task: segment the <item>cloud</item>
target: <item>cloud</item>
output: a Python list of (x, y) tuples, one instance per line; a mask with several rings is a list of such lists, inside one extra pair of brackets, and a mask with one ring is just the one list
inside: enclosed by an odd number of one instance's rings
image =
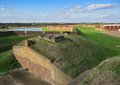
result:
[(79, 5), (74, 6), (70, 7), (66, 6), (65, 9), (64, 9), (60, 11), (55, 13), (62, 15), (60, 14), (65, 15), (66, 15), (74, 13), (80, 13), (81, 11), (81, 6)]
[(93, 10), (97, 10), (102, 9), (100, 10), (108, 9), (116, 7), (116, 5), (114, 4), (88, 4), (90, 5), (82, 6), (78, 5), (70, 7), (66, 6), (64, 10), (59, 11), (60, 14), (64, 15), (65, 13), (65, 15), (67, 14), (71, 15), (70, 14), (85, 13), (90, 13), (91, 11), (91, 13), (95, 11)]
[(13, 15), (7, 14), (5, 15), (1, 15), (1, 17), (11, 17)]
[(3, 11), (7, 9), (3, 6), (1, 5), (0, 5), (0, 11)]
[(114, 8), (116, 5), (114, 4), (91, 4), (87, 6), (88, 11), (89, 10), (93, 10), (104, 9)]
[[(116, 11), (113, 10), (115, 9), (107, 10), (108, 11), (104, 10), (105, 9), (112, 8), (116, 7), (117, 9), (118, 11), (118, 9), (115, 4), (91, 4), (83, 6), (81, 5), (71, 6), (67, 6), (60, 10), (48, 13), (42, 14), (41, 13), (37, 15), (28, 13), (27, 14), (23, 12), (18, 10), (16, 11), (15, 9), (11, 9), (4, 6), (0, 6), (0, 22), (57, 22), (61, 21), (66, 22), (64, 21), (73, 22), (71, 21), (76, 22), (74, 21), (82, 22), (80, 21), (84, 22), (87, 21), (87, 22), (91, 21), (89, 22), (98, 21), (106, 21), (104, 20), (113, 21), (119, 21), (120, 19), (120, 17), (115, 15), (112, 14), (114, 14), (118, 14), (118, 16), (120, 12), (116, 12)], [(99, 10), (97, 9), (102, 9), (102, 10), (96, 12), (96, 10)], [(115, 12), (113, 13), (113, 11)], [(2, 11), (3, 10), (5, 11)]]
[(78, 5), (73, 8), (79, 9), (82, 7), (79, 5)]
[(1, 7), (0, 10), (5, 10), (7, 8)]

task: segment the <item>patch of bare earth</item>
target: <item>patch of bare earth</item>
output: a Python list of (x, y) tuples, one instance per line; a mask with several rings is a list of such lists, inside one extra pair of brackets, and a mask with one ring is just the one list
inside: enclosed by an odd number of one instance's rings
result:
[(1, 76), (0, 77), (0, 85), (50, 85), (50, 84), (44, 81), (40, 78), (35, 75), (30, 73), (30, 72), (23, 70), (14, 70), (16, 71), (12, 71), (5, 75)]
[(104, 33), (111, 36), (118, 37), (120, 38), (120, 31), (106, 31), (102, 32)]

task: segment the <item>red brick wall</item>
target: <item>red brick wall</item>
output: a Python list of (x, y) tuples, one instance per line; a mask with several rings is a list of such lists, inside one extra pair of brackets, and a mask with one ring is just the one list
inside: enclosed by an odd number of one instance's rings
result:
[(35, 51), (28, 47), (20, 46), (14, 46), (13, 48), (13, 52), (16, 58), (19, 62), (21, 65), (22, 66), (25, 68), (28, 68), (28, 70), (36, 75), (37, 75), (42, 79), (53, 85), (67, 85), (68, 83), (71, 79), (58, 69), (57, 67), (50, 63), (50, 61), (44, 57), (39, 54)]

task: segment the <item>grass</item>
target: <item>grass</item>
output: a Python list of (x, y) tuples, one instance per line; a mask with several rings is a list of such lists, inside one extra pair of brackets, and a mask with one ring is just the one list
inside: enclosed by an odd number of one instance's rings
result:
[(42, 28), (43, 31), (49, 31), (49, 29), (47, 28)]
[(8, 36), (4, 36), (0, 37), (0, 74), (12, 69), (17, 68), (20, 66), (19, 63), (18, 63), (13, 55), (12, 50), (12, 46), (16, 44), (17, 44), (23, 40), (24, 40), (26, 39), (31, 37), (27, 36), (23, 36), (12, 35)]
[(96, 28), (82, 27), (77, 27), (77, 29), (81, 32), (83, 33), (81, 34), (85, 34), (83, 36), (89, 40), (101, 45), (105, 47), (106, 48), (108, 48), (112, 50), (117, 52), (117, 55), (120, 55), (120, 49), (116, 47), (116, 46), (120, 45), (120, 38), (115, 37), (104, 34), (100, 31), (96, 30), (94, 29)]
[(120, 56), (116, 56), (116, 57), (109, 58), (101, 62), (98, 66), (94, 68), (88, 76), (83, 79), (84, 80), (79, 81), (79, 84), (77, 85), (89, 85), (93, 84), (94, 81), (95, 85), (100, 85), (98, 84), (103, 85), (104, 85), (104, 83), (105, 81), (105, 84), (110, 85), (112, 82), (112, 85), (119, 85), (120, 81), (119, 82), (120, 76)]
[(109, 58), (104, 61), (94, 69), (98, 69), (102, 71), (110, 71), (114, 72), (119, 75), (120, 75), (120, 56), (116, 56), (118, 57)]
[[(42, 39), (40, 40), (35, 40), (36, 43), (31, 47), (47, 58), (50, 59), (53, 64), (54, 64), (68, 75), (73, 78), (74, 78), (80, 74), (81, 73), (89, 69), (91, 69), (95, 67), (104, 60), (110, 57), (111, 57), (115, 56), (120, 55), (120, 49), (115, 47), (118, 45), (120, 45), (120, 39), (118, 38), (112, 37), (105, 34), (104, 34), (100, 31), (95, 30), (95, 28), (83, 27), (77, 27), (78, 31), (79, 31), (80, 35), (72, 36), (65, 36), (66, 38), (65, 40), (57, 43), (54, 43), (48, 42)], [(117, 66), (116, 69), (118, 70)]]
[(2, 52), (0, 55), (0, 74), (8, 71), (9, 70), (20, 67), (20, 65), (13, 56), (12, 51), (13, 50), (7, 50), (9, 51)]
[(43, 28), (42, 30), (46, 32), (58, 32), (62, 33), (63, 32), (67, 32), (63, 30), (62, 31), (60, 30), (50, 30), (47, 28)]
[(87, 40), (84, 38), (80, 36), (66, 36), (66, 38), (65, 40), (58, 43), (53, 43), (46, 41), (42, 39), (35, 40), (36, 43), (32, 46), (31, 47), (47, 58), (50, 59), (53, 64), (54, 64), (68, 75), (73, 78), (74, 78), (80, 74), (81, 73), (88, 69), (91, 69), (96, 66), (102, 61), (109, 57), (113, 56), (114, 55), (110, 49), (102, 47), (102, 46)]

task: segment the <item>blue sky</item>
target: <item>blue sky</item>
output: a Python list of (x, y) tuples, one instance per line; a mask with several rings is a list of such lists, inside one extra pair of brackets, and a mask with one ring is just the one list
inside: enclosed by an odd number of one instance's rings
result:
[(120, 0), (0, 0), (0, 22), (120, 22)]

